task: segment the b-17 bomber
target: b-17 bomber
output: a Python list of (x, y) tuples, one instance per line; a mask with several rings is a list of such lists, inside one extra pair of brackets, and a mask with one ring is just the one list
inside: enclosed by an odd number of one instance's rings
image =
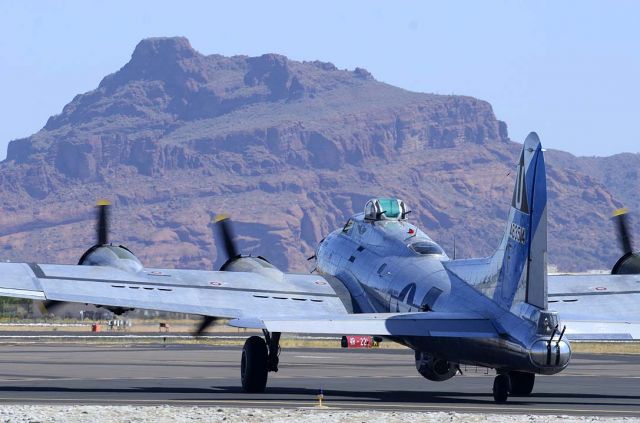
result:
[[(435, 241), (410, 221), (410, 207), (398, 198), (374, 198), (366, 203), (363, 212), (353, 215), (342, 227), (327, 235), (315, 249), (315, 270), (310, 274), (284, 273), (262, 258), (242, 254), (235, 241), (230, 218), (220, 215), (215, 224), (227, 260), (218, 271), (145, 268), (128, 248), (108, 242), (108, 203), (99, 203), (98, 240), (75, 265), (26, 263), (0, 263), (0, 295), (42, 300), (49, 309), (65, 302), (97, 304), (118, 314), (137, 308), (196, 314), (204, 317), (195, 335), (203, 333), (215, 320), (226, 319), (229, 326), (262, 330), (264, 336), (251, 336), (244, 343), (240, 367), (242, 389), (247, 392), (265, 391), (269, 372), (278, 371), (281, 333), (367, 335), (404, 345), (414, 350), (416, 370), (429, 381), (438, 382), (453, 378), (464, 364), (494, 368), (493, 396), (496, 402), (506, 402), (509, 395), (526, 396), (533, 391), (536, 374), (552, 375), (565, 369), (571, 360), (570, 336), (579, 337), (581, 329), (572, 331), (571, 325), (600, 323), (600, 333), (630, 335), (624, 325), (639, 321), (636, 307), (632, 312), (612, 311), (606, 301), (598, 308), (579, 308), (581, 304), (603, 298), (590, 290), (594, 283), (610, 287), (608, 294), (628, 292), (624, 287), (636, 284), (632, 270), (631, 275), (551, 276), (547, 275), (547, 195), (544, 153), (537, 135), (533, 132), (526, 138), (517, 165), (516, 181), (503, 237), (492, 256), (475, 259), (451, 259)], [(628, 269), (637, 256), (630, 252), (619, 267)]]

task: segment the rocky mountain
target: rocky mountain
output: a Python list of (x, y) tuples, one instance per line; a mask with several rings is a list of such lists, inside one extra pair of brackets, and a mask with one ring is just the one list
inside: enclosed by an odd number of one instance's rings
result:
[[(140, 41), (127, 65), (102, 80), (97, 89), (77, 96), (37, 134), (10, 142), (7, 159), (0, 164), (0, 253), (2, 259), (74, 263), (93, 242), (93, 217), (96, 198), (110, 198), (114, 204), (112, 238), (132, 249), (148, 266), (216, 268), (220, 264), (210, 223), (214, 215), (223, 211), (233, 216), (243, 252), (263, 255), (282, 268), (307, 272), (312, 266), (306, 259), (325, 234), (342, 225), (350, 214), (360, 211), (368, 198), (382, 195), (402, 197), (413, 209), (412, 218), (452, 253), (452, 240), (456, 237), (459, 257), (489, 255), (501, 237), (513, 186), (516, 159), (520, 146), (508, 138), (506, 123), (497, 120), (489, 103), (474, 98), (415, 93), (379, 82), (365, 69), (341, 70), (326, 62), (299, 62), (271, 53), (259, 57), (204, 55), (194, 50), (185, 38), (157, 38)], [(566, 271), (610, 267), (619, 255), (609, 218), (611, 211), (626, 202), (637, 210), (640, 206), (638, 198), (640, 155), (624, 155), (607, 158), (577, 158), (567, 153), (551, 151), (547, 154), (550, 198), (550, 261)]]

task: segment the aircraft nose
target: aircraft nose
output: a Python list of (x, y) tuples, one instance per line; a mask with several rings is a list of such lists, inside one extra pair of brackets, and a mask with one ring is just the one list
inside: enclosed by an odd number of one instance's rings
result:
[(557, 341), (546, 339), (539, 339), (533, 343), (529, 351), (530, 358), (534, 365), (539, 368), (539, 371), (544, 374), (551, 374), (559, 372), (566, 367), (569, 362), (571, 355), (571, 347), (568, 341), (564, 340)]

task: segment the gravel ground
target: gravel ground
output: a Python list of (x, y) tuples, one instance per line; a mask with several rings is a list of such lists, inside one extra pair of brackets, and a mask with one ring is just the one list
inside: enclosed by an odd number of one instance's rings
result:
[(57, 422), (74, 423), (78, 422), (127, 423), (148, 422), (163, 423), (212, 422), (297, 422), (326, 423), (341, 422), (356, 423), (376, 421), (404, 423), (409, 422), (477, 422), (514, 423), (523, 422), (530, 423), (554, 421), (560, 421), (564, 423), (579, 422), (640, 422), (638, 418), (625, 418), (583, 417), (556, 415), (506, 415), (464, 414), (452, 412), (392, 412), (370, 411), (342, 411), (327, 409), (280, 409), (220, 408), (197, 407), (151, 406), (66, 406), (44, 405), (0, 405), (0, 422), (15, 422), (36, 423)]

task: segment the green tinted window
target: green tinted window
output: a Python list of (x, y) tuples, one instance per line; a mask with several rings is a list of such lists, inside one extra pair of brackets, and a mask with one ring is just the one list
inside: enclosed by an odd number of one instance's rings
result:
[(398, 218), (400, 214), (400, 210), (398, 202), (396, 199), (382, 198), (378, 200), (382, 211), (385, 212), (385, 216), (388, 218)]

